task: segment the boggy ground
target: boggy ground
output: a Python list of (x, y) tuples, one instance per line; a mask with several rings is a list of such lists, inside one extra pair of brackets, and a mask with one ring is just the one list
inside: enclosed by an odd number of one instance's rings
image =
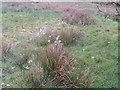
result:
[[(3, 27), (2, 34), (2, 49), (3, 53), (1, 61), (2, 67), (2, 73), (1, 75), (2, 79), (1, 83), (2, 87), (22, 88), (41, 87), (49, 87), (47, 88), (54, 87), (70, 87), (81, 88), (85, 87), (102, 88), (107, 88), (118, 87), (118, 60), (117, 62), (118, 56), (118, 22), (112, 19), (112, 17), (105, 17), (99, 13), (96, 8), (96, 4), (90, 3), (61, 3), (57, 4), (57, 3), (43, 3), (3, 3), (2, 8), (3, 6), (2, 17), (2, 29)], [(83, 24), (79, 23), (80, 20), (76, 22), (76, 16), (79, 20), (79, 14), (85, 12), (82, 19), (85, 17), (84, 21), (93, 19), (94, 23), (87, 24)], [(68, 14), (67, 19), (67, 23), (64, 17), (66, 10), (72, 15), (73, 10), (76, 10), (77, 14), (73, 15), (72, 20)], [(59, 35), (58, 45), (60, 47), (54, 50), (53, 49), (54, 47), (48, 45), (55, 43), (54, 42)], [(51, 71), (53, 76), (48, 76)], [(59, 63), (58, 66), (55, 66), (55, 63)], [(69, 23), (69, 21), (74, 21), (73, 23)], [(55, 9), (52, 7), (59, 7)], [(53, 73), (54, 70), (57, 74)], [(45, 8), (45, 4), (48, 6)], [(69, 68), (69, 64), (71, 67), (73, 68)], [(61, 80), (61, 82), (57, 82)], [(62, 69), (62, 71), (59, 70)]]

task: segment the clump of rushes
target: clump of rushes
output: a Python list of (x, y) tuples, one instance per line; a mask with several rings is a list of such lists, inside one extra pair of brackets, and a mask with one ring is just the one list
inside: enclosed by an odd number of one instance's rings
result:
[(60, 38), (64, 44), (65, 45), (69, 45), (78, 43), (81, 39), (82, 41), (83, 36), (84, 38), (84, 33), (80, 32), (82, 31), (76, 30), (62, 30), (60, 34)]
[[(29, 86), (23, 86), (21, 87), (26, 87), (31, 86), (29, 87), (46, 88), (80, 88), (89, 87), (90, 84), (91, 86), (91, 81), (87, 78), (87, 74), (84, 75), (80, 77), (76, 78), (78, 76), (74, 76), (76, 75), (80, 76), (79, 75), (75, 73), (77, 72), (73, 72), (75, 67), (75, 62), (76, 62), (74, 58), (73, 59), (73, 55), (64, 48), (64, 44), (63, 43), (59, 41), (59, 36), (58, 36), (54, 43), (47, 45), (47, 48), (45, 49), (39, 48), (39, 47), (35, 49), (34, 53), (35, 55), (34, 60), (32, 57), (33, 62), (29, 64), (31, 64), (30, 68), (27, 71), (25, 68), (25, 71), (19, 81), (16, 82), (23, 81), (24, 79), (24, 82)], [(16, 64), (22, 69), (24, 68), (24, 64), (28, 62), (32, 55), (33, 51), (28, 50), (24, 52), (24, 53), (20, 59), (20, 61), (16, 61), (18, 62)], [(29, 78), (26, 77), (29, 76)], [(16, 84), (19, 85), (19, 83)], [(14, 85), (13, 83), (12, 85)]]
[(63, 45), (63, 43), (61, 43), (58, 41), (54, 42), (56, 43), (50, 44), (48, 45), (46, 50), (36, 50), (37, 54), (37, 56), (41, 62), (41, 64), (44, 70), (45, 71), (49, 73), (53, 70), (55, 70), (57, 66), (56, 66), (58, 63), (59, 58), (61, 54), (61, 52), (62, 54), (64, 50)]
[[(37, 56), (41, 63), (42, 69), (43, 67), (43, 73), (44, 71), (45, 75), (50, 76), (48, 77), (53, 79), (51, 79), (53, 84), (53, 82), (56, 82), (60, 88), (61, 87), (63, 86), (67, 88), (69, 87), (73, 87), (72, 83), (71, 85), (72, 81), (70, 78), (70, 76), (72, 72), (75, 62), (75, 60), (69, 52), (64, 48), (63, 43), (62, 43), (57, 40), (56, 39), (55, 43), (48, 45), (46, 50), (45, 51), (37, 50), (36, 49)], [(48, 81), (50, 80), (46, 81), (46, 82), (50, 82)]]
[[(50, 30), (45, 30), (43, 29), (40, 33), (40, 35), (36, 37), (34, 37), (36, 38), (32, 41), (35, 42), (37, 46), (47, 45), (51, 43), (54, 43), (55, 40), (59, 40), (59, 42), (61, 42), (65, 45), (69, 45), (78, 43), (78, 42), (84, 38), (84, 33), (82, 31), (73, 29), (69, 30), (64, 29), (62, 30), (54, 30), (48, 29)], [(44, 35), (43, 33), (44, 31)]]
[[(74, 59), (72, 54), (67, 51), (64, 47), (63, 43), (58, 40), (57, 40), (53, 43), (48, 45), (46, 50), (38, 49), (36, 50), (37, 56), (37, 60), (40, 60), (40, 65), (43, 69), (43, 73), (44, 73), (42, 80), (43, 78), (43, 82), (42, 83), (44, 84), (43, 87), (47, 87), (50, 83), (51, 86), (49, 87), (70, 88), (80, 88), (89, 87), (91, 84), (92, 80), (91, 80), (87, 77), (88, 73), (83, 73), (83, 74), (81, 77), (75, 76), (77, 74), (73, 74), (78, 72), (73, 72), (75, 67), (75, 61), (76, 63), (75, 59)], [(57, 83), (54, 85), (52, 84)], [(38, 69), (37, 71), (39, 71)], [(35, 75), (37, 75), (36, 73)], [(76, 78), (77, 77), (79, 78)]]
[(56, 35), (57, 36), (59, 31), (54, 29), (54, 28), (49, 26), (45, 26), (41, 28), (40, 29), (35, 35), (33, 40), (33, 44), (35, 42), (38, 47), (41, 46), (48, 45), (46, 44), (53, 43), (55, 40)]

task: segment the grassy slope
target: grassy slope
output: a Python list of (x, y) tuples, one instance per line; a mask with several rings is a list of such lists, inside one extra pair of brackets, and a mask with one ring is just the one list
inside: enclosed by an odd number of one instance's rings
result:
[[(91, 77), (96, 78), (96, 82), (94, 83), (92, 87), (97, 88), (97, 87), (104, 88), (114, 87), (118, 87), (117, 85), (118, 81), (117, 74), (118, 73), (117, 69), (117, 65), (118, 61), (117, 60), (118, 53), (117, 49), (118, 51), (117, 45), (118, 47), (118, 33), (117, 22), (113, 21), (109, 19), (105, 19), (100, 16), (96, 15), (93, 15), (93, 16), (96, 20), (97, 24), (96, 25), (84, 26), (86, 27), (75, 26), (81, 30), (85, 31), (86, 35), (86, 37), (84, 41), (80, 41), (80, 42), (78, 45), (74, 46), (70, 46), (66, 47), (72, 52), (75, 53), (76, 58), (78, 63), (77, 63), (76, 67), (84, 69), (85, 68), (89, 68), (90, 72), (89, 77)], [(49, 24), (55, 27), (59, 27), (62, 28), (60, 24), (61, 24), (61, 22), (59, 14), (54, 12), (55, 11), (47, 10), (34, 10), (36, 11), (28, 10), (25, 9), (21, 12), (16, 12), (12, 10), (10, 11), (6, 10), (5, 9), (6, 13), (3, 13), (3, 34), (7, 35), (7, 37), (5, 37), (4, 36), (3, 41), (17, 42), (19, 43), (18, 47), (15, 51), (16, 53), (14, 54), (19, 54), (25, 45), (28, 44), (26, 41), (30, 35), (22, 34), (19, 33), (24, 25), (25, 29), (34, 33), (35, 31), (39, 30), (39, 29), (42, 25)], [(11, 84), (12, 83), (18, 81), (14, 78), (17, 77), (19, 81), (19, 77), (15, 76), (19, 73), (22, 73), (20, 69), (18, 68), (15, 73), (11, 74), (8, 73), (10, 72), (5, 72), (9, 75), (4, 78), (3, 77), (3, 82)], [(4, 66), (5, 68), (9, 70), (14, 66), (10, 63), (15, 59), (11, 58), (6, 62), (8, 63), (2, 65)], [(10, 77), (13, 82), (10, 82)], [(96, 57), (94, 59), (90, 58), (92, 57)], [(16, 86), (14, 87), (17, 87), (17, 83)], [(109, 32), (107, 31), (108, 29), (109, 31)], [(85, 49), (85, 51), (82, 50)], [(11, 77), (12, 75), (12, 79)]]

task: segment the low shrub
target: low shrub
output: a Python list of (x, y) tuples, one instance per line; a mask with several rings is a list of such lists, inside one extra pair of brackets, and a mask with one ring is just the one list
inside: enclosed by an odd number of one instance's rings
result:
[(70, 9), (66, 12), (64, 12), (62, 13), (63, 19), (62, 20), (70, 24), (75, 24), (86, 25), (95, 24), (95, 20), (91, 17), (89, 13), (85, 13), (85, 10), (84, 12), (77, 9), (69, 8)]

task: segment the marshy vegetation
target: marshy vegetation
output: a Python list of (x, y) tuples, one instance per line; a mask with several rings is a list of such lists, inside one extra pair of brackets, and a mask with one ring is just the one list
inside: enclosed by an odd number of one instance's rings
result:
[[(42, 3), (3, 3), (2, 8), (3, 9), (2, 14), (2, 24), (3, 28), (2, 37), (2, 48), (0, 49), (2, 52), (2, 58), (0, 62), (2, 62), (2, 72), (1, 76), (2, 80), (1, 84), (3, 88), (110, 88), (115, 87), (113, 88), (118, 88), (118, 60), (117, 62), (118, 56), (118, 21), (113, 20), (112, 17), (105, 17), (101, 15), (96, 8), (98, 4), (90, 3)], [(107, 7), (102, 7), (107, 9)]]

